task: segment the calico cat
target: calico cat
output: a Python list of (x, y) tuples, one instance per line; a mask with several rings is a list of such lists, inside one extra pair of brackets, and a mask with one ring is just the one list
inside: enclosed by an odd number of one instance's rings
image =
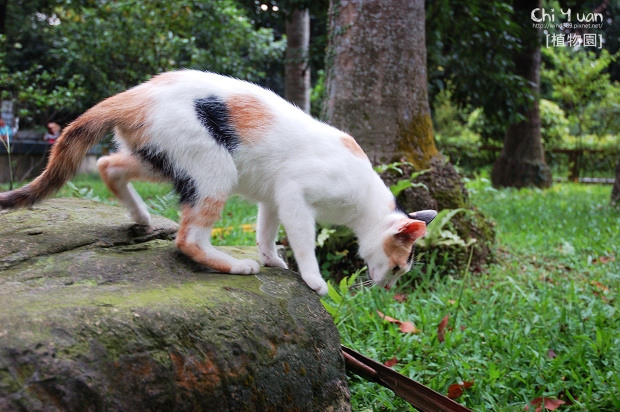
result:
[(321, 276), (315, 253), (315, 221), (349, 226), (359, 239), (359, 254), (368, 264), (371, 280), (381, 285), (390, 285), (411, 267), (414, 241), (426, 233), (426, 225), (435, 215), (434, 210), (408, 215), (398, 207), (394, 197), (374, 170), (367, 156), (351, 136), (311, 117), (272, 92), (243, 81), (206, 72), (184, 70), (161, 74), (142, 84), (104, 100), (87, 111), (64, 129), (53, 148), (46, 168), (40, 176), (24, 187), (0, 194), (0, 208), (13, 208), (29, 206), (56, 192), (75, 174), (85, 153), (113, 128), (120, 151), (99, 159), (97, 164), (103, 181), (128, 209), (133, 220), (139, 225), (149, 225), (150, 217), (145, 204), (130, 184), (130, 180), (171, 181), (179, 195), (182, 215), (176, 242), (178, 249), (195, 261), (218, 271), (235, 274), (250, 274), (259, 272), (259, 264), (252, 260), (238, 260), (214, 248), (210, 241), (211, 230), (230, 194), (236, 193), (258, 203), (257, 241), (261, 263), (267, 266), (288, 267), (276, 252), (275, 241), (280, 221), (284, 226), (302, 277), (309, 287), (321, 295), (327, 293), (327, 285)]

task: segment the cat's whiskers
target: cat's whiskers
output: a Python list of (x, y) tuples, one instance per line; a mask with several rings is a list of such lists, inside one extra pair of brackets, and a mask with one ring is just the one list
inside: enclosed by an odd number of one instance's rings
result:
[(371, 288), (377, 285), (370, 279), (367, 279), (360, 282), (357, 282), (350, 287), (353, 288), (358, 289), (367, 288)]

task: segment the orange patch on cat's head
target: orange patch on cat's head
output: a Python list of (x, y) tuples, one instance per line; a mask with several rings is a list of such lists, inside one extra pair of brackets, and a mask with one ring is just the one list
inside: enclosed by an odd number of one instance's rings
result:
[(391, 236), (385, 237), (383, 245), (383, 250), (388, 257), (390, 262), (390, 267), (398, 266), (403, 268), (410, 264), (410, 260), (413, 243), (419, 238), (426, 234), (426, 224), (421, 221), (407, 218), (403, 218), (396, 233)]
[(233, 126), (244, 143), (249, 144), (256, 143), (261, 140), (262, 136), (274, 121), (274, 116), (267, 105), (254, 96), (246, 95), (234, 95), (228, 99), (227, 104)]
[(341, 142), (350, 152), (356, 156), (364, 159), (369, 160), (367, 156), (363, 150), (358, 144), (352, 136), (345, 134), (340, 137)]

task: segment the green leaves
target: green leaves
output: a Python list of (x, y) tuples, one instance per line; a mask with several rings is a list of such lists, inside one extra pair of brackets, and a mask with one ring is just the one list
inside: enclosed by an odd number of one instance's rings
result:
[[(416, 171), (409, 176), (400, 180), (396, 183), (390, 186), (390, 190), (396, 198), (403, 190), (413, 187), (423, 187), (427, 189), (426, 185), (418, 182), (414, 182), (415, 179), (421, 175), (429, 171), (427, 168), (426, 170)], [(414, 166), (408, 162), (395, 162), (388, 164), (383, 164), (375, 166), (374, 169), (379, 175), (387, 171), (393, 171), (401, 175), (405, 175), (401, 166)]]
[[(0, 76), (3, 92), (19, 98), (22, 107), (27, 107), (30, 115), (44, 122), (59, 112), (71, 119), (99, 100), (146, 80), (150, 76), (166, 70), (189, 68), (214, 71), (257, 82), (263, 79), (270, 64), (282, 56), (286, 46), (285, 39), (275, 40), (272, 29), (256, 29), (234, 0), (148, 2), (130, 0), (126, 1), (92, 2), (53, 2), (54, 10), (41, 10), (39, 5), (32, 5), (33, 9), (10, 7), (8, 18), (13, 43), (21, 40), (25, 47), (9, 49), (10, 53), (4, 58), (0, 54)], [(54, 16), (60, 24), (51, 25), (32, 18), (35, 12)], [(28, 23), (14, 26), (13, 21), (35, 20), (38, 24)], [(5, 82), (5, 71), (11, 74), (11, 82)]]
[(611, 82), (608, 68), (618, 58), (619, 54), (612, 55), (606, 50), (601, 50), (600, 54), (583, 50), (575, 50), (567, 48), (544, 48), (543, 53), (545, 60), (544, 69), (541, 73), (542, 81), (551, 87), (550, 97), (559, 104), (566, 114), (571, 129), (570, 133), (579, 137), (586, 134), (615, 134), (620, 127), (620, 84), (616, 82)]
[(429, 92), (432, 97), (444, 89), (450, 89), (453, 100), (460, 108), (471, 107), (481, 107), (489, 120), (494, 126), (489, 134), (485, 138), (501, 139), (503, 134), (496, 132), (504, 126), (518, 117), (518, 109), (532, 96), (523, 78), (514, 74), (514, 53), (522, 47), (523, 22), (516, 17), (511, 3), (500, 1), (453, 1), (441, 0), (427, 3), (426, 23), (429, 82)]
[(432, 223), (427, 226), (427, 234), (416, 241), (416, 245), (417, 245), (425, 249), (429, 249), (436, 246), (451, 246), (455, 245), (465, 248), (473, 244), (476, 240), (472, 238), (465, 240), (452, 231), (444, 229), (455, 214), (462, 212), (467, 212), (467, 209), (459, 208), (457, 209), (445, 209), (440, 211)]
[(97, 202), (101, 201), (100, 197), (95, 193), (92, 187), (86, 186), (79, 187), (72, 182), (67, 182), (67, 186), (73, 191), (73, 195), (78, 198), (92, 200)]
[(328, 292), (327, 296), (322, 298), (321, 302), (325, 308), (332, 317), (337, 325), (341, 319), (343, 319), (343, 313), (341, 313), (341, 308), (345, 302), (350, 293), (350, 289), (355, 285), (358, 277), (366, 268), (363, 268), (354, 273), (350, 276), (342, 279), (336, 288), (329, 279), (327, 283), (328, 287)]

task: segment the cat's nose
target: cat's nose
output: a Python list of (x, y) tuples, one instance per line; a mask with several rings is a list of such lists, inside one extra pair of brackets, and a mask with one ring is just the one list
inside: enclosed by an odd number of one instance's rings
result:
[(408, 215), (413, 219), (424, 221), (427, 226), (436, 216), (438, 211), (432, 210), (421, 210), (423, 211), (418, 211)]

